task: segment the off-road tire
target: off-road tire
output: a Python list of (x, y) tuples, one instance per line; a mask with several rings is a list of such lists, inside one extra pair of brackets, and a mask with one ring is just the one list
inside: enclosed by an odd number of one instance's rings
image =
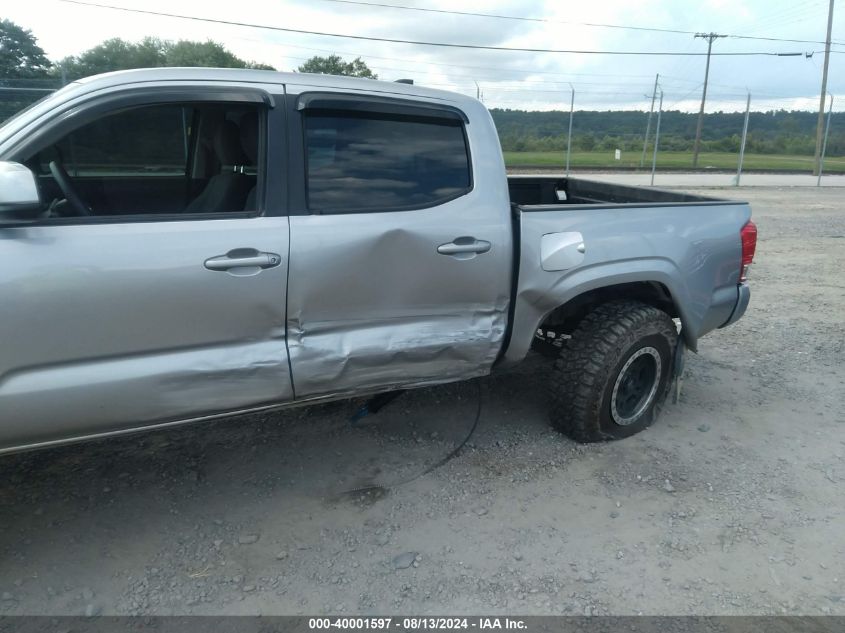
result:
[[(678, 342), (677, 328), (668, 314), (654, 307), (635, 301), (618, 301), (600, 305), (583, 318), (569, 339), (564, 342), (554, 366), (551, 388), (551, 420), (554, 427), (578, 442), (597, 442), (629, 437), (649, 426), (656, 418), (666, 396), (673, 371), (674, 352)], [(614, 401), (614, 386), (618, 389), (635, 369), (632, 363), (645, 356), (649, 357), (639, 361), (642, 369), (636, 376), (646, 375), (640, 383), (651, 385), (644, 388), (629, 419), (622, 417)], [(619, 425), (613, 415), (626, 422)], [(651, 395), (656, 378), (657, 386)], [(627, 371), (620, 377), (624, 367)]]

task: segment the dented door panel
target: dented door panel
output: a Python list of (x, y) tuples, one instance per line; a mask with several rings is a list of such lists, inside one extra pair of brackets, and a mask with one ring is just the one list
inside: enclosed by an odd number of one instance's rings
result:
[[(452, 200), (414, 209), (321, 214), (306, 207), (305, 174), (291, 176), (290, 259), (287, 324), (289, 351), (296, 399), (337, 396), (461, 380), (489, 373), (504, 343), (510, 297), (513, 245), (511, 218), (503, 160), (488, 111), (478, 102), (451, 103), (447, 100), (413, 96), (406, 103), (458, 107), (470, 121), (464, 126), (472, 178), (470, 189)], [(291, 166), (296, 169), (305, 164), (303, 113), (296, 105), (299, 94), (314, 91), (312, 86), (288, 84)], [(357, 193), (350, 179), (337, 178), (336, 193), (352, 197), (354, 207), (367, 208), (367, 198)], [(367, 93), (343, 88), (332, 92), (351, 98)], [(404, 95), (392, 94), (388, 97), (400, 103)]]
[(288, 301), (288, 343), (297, 398), (424, 385), (475, 377), (489, 372), (502, 344), (507, 317), (511, 244), (509, 228), (480, 218), (470, 232), (478, 239), (491, 242), (490, 250), (469, 259), (440, 254), (436, 248), (470, 231), (471, 199), (459, 199), (434, 209), (384, 213), (291, 217), (291, 262)]

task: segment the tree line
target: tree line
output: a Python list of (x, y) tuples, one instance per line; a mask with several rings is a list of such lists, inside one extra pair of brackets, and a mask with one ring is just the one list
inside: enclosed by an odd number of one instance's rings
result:
[[(185, 40), (172, 41), (149, 36), (136, 43), (117, 38), (111, 38), (84, 52), (55, 61), (49, 60), (32, 32), (4, 18), (0, 23), (0, 86), (4, 89), (0, 97), (0, 122), (22, 109), (46, 93), (74, 80), (111, 71), (157, 67), (204, 67), (276, 70), (273, 66), (240, 58), (220, 43), (210, 40), (203, 41)], [(359, 58), (347, 62), (337, 55), (314, 56), (295, 69), (299, 72), (345, 75), (377, 79), (377, 75)]]
[[(266, 70), (277, 70), (272, 66), (240, 58), (219, 43), (211, 40), (202, 41), (184, 40), (173, 41), (152, 37), (145, 38), (139, 42), (131, 42), (118, 38), (112, 38), (76, 56), (69, 56), (54, 62), (48, 59), (32, 32), (4, 18), (0, 23), (0, 81), (10, 80), (59, 79), (64, 82), (110, 71), (157, 67), (193, 67), (246, 68)], [(298, 72), (318, 73), (353, 76), (377, 79), (377, 75), (359, 58), (348, 63), (336, 54), (325, 57), (314, 56), (298, 68)]]
[[(817, 112), (775, 110), (750, 113), (746, 151), (753, 153), (813, 155), (815, 148)], [(581, 151), (642, 151), (648, 114), (640, 111), (575, 111), (573, 118), (572, 150)], [(569, 111), (536, 112), (495, 108), (491, 110), (504, 151), (566, 151)], [(703, 151), (738, 152), (740, 147), (744, 113), (717, 112), (705, 114), (702, 138)], [(692, 151), (698, 114), (666, 110), (661, 116), (660, 149), (667, 151)], [(833, 113), (827, 155), (845, 155), (845, 113)], [(650, 144), (653, 140), (657, 114), (652, 118)]]

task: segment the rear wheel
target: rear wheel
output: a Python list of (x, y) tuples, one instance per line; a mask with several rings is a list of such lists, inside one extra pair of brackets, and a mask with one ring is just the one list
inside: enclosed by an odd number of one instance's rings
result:
[(587, 315), (561, 348), (553, 370), (551, 419), (554, 426), (577, 441), (592, 442), (624, 438), (643, 430), (655, 420), (667, 392), (673, 369), (672, 363), (678, 340), (677, 329), (668, 314), (654, 307), (635, 301), (602, 304)]

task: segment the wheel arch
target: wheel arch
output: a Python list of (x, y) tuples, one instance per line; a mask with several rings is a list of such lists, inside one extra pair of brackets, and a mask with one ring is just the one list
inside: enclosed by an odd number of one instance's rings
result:
[[(520, 361), (529, 350), (538, 329), (553, 323), (560, 329), (562, 323), (570, 330), (562, 330), (565, 334), (577, 327), (578, 322), (594, 307), (615, 300), (637, 300), (667, 312), (673, 318), (679, 318), (682, 325), (681, 336), (686, 346), (693, 352), (697, 351), (697, 333), (700, 322), (685, 306), (689, 299), (686, 289), (669, 270), (661, 270), (664, 266), (649, 270), (637, 270), (622, 272), (621, 265), (613, 267), (603, 276), (599, 267), (589, 272), (583, 271), (584, 276), (578, 281), (579, 273), (561, 278), (547, 287), (521, 288), (517, 295), (511, 334), (501, 365), (509, 365)], [(611, 279), (613, 283), (601, 283)]]
[(564, 333), (571, 333), (585, 316), (597, 306), (611, 301), (636, 300), (666, 312), (671, 317), (683, 320), (683, 316), (670, 290), (665, 284), (655, 281), (639, 281), (607, 285), (587, 290), (573, 297), (545, 314), (537, 328), (555, 328)]

